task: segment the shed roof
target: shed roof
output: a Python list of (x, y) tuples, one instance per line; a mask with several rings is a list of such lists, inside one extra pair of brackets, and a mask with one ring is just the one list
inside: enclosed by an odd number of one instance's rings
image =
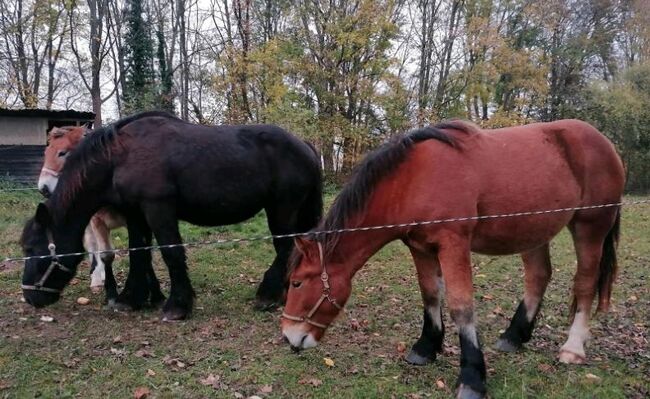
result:
[(0, 108), (0, 116), (21, 117), (37, 117), (57, 119), (90, 120), (94, 120), (95, 114), (92, 112), (88, 112), (72, 110), (57, 110), (35, 109), (8, 109)]

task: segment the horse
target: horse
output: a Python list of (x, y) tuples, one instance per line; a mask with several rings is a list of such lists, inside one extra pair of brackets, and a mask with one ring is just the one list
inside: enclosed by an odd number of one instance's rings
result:
[[(127, 225), (122, 215), (108, 207), (101, 209), (92, 217), (84, 235), (84, 247), (90, 252), (91, 276), (90, 288), (93, 292), (97, 292), (105, 284), (107, 268), (109, 275), (109, 282), (112, 277), (111, 265), (114, 259), (113, 248), (110, 237), (110, 231)], [(48, 133), (48, 144), (44, 153), (44, 161), (37, 185), (39, 191), (45, 198), (49, 197), (56, 187), (60, 173), (70, 152), (74, 150), (85, 136), (91, 131), (88, 125), (55, 127)], [(108, 298), (109, 302), (118, 295), (108, 286)], [(94, 253), (100, 251), (100, 256)]]
[[(189, 123), (163, 112), (148, 112), (121, 119), (112, 125), (97, 129), (87, 136), (67, 158), (55, 190), (49, 199), (38, 205), (35, 215), (24, 227), (21, 242), (25, 256), (46, 256), (26, 260), (22, 287), (25, 301), (39, 308), (56, 302), (76, 271), (81, 256), (57, 256), (81, 251), (83, 232), (93, 214), (103, 206), (112, 206), (126, 217), (130, 249), (150, 246), (154, 235), (168, 269), (171, 282), (170, 294), (163, 307), (163, 320), (179, 320), (190, 316), (195, 295), (187, 271), (186, 258), (178, 223), (183, 220), (196, 225), (213, 226), (235, 224), (248, 219), (265, 209), (270, 232), (275, 235), (306, 231), (316, 226), (322, 212), (322, 181), (319, 158), (314, 147), (278, 127), (270, 125), (246, 125), (202, 126)], [(263, 308), (274, 306), (284, 299), (287, 261), (293, 246), (292, 239), (273, 239), (276, 256), (261, 282), (256, 293), (256, 307)], [(130, 270), (124, 287), (116, 302), (132, 309), (141, 308), (147, 297), (146, 274), (142, 264), (151, 264), (150, 250), (130, 250)]]
[(289, 288), (281, 323), (282, 334), (294, 351), (316, 346), (350, 296), (352, 278), (371, 256), (389, 242), (400, 239), (409, 249), (415, 264), (424, 307), (424, 321), (421, 335), (405, 359), (411, 364), (422, 365), (434, 361), (441, 351), (445, 329), (442, 321), (441, 288), (444, 284), (450, 315), (458, 330), (461, 351), (457, 393), (458, 398), (480, 398), (486, 395), (486, 369), (474, 315), (471, 252), (493, 255), (521, 254), (525, 273), (524, 295), (507, 329), (500, 337), (496, 347), (504, 351), (514, 351), (530, 340), (536, 319), (552, 271), (548, 243), (567, 225), (572, 235), (578, 260), (573, 289), (572, 322), (567, 341), (560, 347), (559, 360), (565, 363), (583, 363), (586, 358), (583, 345), (589, 334), (588, 324), (594, 297), (598, 293), (598, 311), (607, 311), (617, 269), (616, 252), (620, 227), (620, 206), (614, 206), (499, 218), (481, 216), (620, 203), (625, 181), (624, 167), (611, 142), (589, 124), (574, 119), (492, 130), (482, 130), (469, 122), (451, 121), (413, 131), (388, 143), (365, 158), (315, 231), (330, 231), (455, 218), (455, 222), (420, 224), (353, 232), (337, 232), (297, 238), (289, 269)]

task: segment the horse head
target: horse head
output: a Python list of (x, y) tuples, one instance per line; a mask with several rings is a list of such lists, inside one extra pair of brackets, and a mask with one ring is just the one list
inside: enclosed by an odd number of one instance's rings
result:
[(341, 311), (351, 292), (351, 276), (344, 271), (350, 269), (340, 265), (336, 265), (324, 260), (323, 249), (320, 243), (301, 238), (297, 238), (295, 242), (298, 255), (297, 265), (290, 274), (289, 288), (286, 303), (282, 317), (281, 327), (284, 338), (296, 352), (306, 348), (315, 347), (323, 336), (325, 331)]
[(54, 190), (58, 182), (59, 173), (61, 172), (68, 154), (77, 147), (80, 142), (90, 130), (86, 125), (81, 126), (54, 127), (48, 134), (48, 145), (45, 150), (43, 167), (42, 167), (38, 182), (38, 188), (42, 195), (47, 198)]

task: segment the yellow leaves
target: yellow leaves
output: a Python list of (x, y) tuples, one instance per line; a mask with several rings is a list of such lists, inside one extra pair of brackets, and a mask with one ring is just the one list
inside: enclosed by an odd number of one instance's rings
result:
[(325, 365), (327, 365), (329, 367), (334, 367), (335, 363), (333, 359), (326, 357), (324, 358), (323, 358)]

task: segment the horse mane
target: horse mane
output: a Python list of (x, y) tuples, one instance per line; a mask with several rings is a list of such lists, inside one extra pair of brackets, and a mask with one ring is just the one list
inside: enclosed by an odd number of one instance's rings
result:
[[(468, 134), (472, 134), (479, 131), (478, 127), (471, 123), (458, 120), (452, 120), (439, 123), (435, 125), (413, 130), (403, 135), (397, 136), (370, 153), (354, 170), (351, 178), (338, 196), (327, 214), (318, 227), (318, 230), (327, 231), (355, 227), (346, 225), (346, 221), (361, 212), (380, 181), (393, 172), (406, 158), (409, 153), (416, 144), (431, 139), (439, 141), (457, 150), (461, 149), (458, 138), (444, 130), (453, 130)], [(340, 234), (332, 233), (315, 238), (322, 243), (325, 257), (329, 256), (339, 240)]]
[(147, 111), (123, 118), (111, 124), (95, 129), (89, 133), (69, 155), (61, 172), (57, 187), (50, 201), (53, 209), (67, 209), (67, 205), (73, 200), (87, 179), (90, 171), (93, 167), (110, 162), (115, 149), (119, 147), (119, 129), (137, 120), (148, 117), (160, 117), (181, 120), (165, 111)]

